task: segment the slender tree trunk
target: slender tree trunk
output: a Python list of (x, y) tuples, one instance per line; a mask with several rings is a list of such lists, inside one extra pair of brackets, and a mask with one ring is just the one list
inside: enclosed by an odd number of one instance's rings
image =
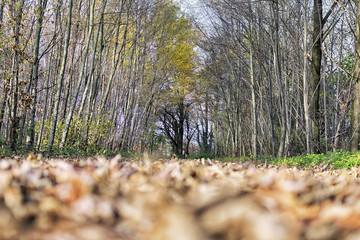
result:
[(351, 117), (350, 140), (350, 151), (354, 152), (359, 149), (359, 135), (360, 129), (359, 131), (360, 117), (360, 0), (354, 0), (357, 9), (356, 16), (356, 31), (355, 42), (356, 40), (355, 47), (355, 65), (354, 78), (353, 76), (354, 82), (353, 96), (354, 95), (352, 106), (353, 113)]
[[(65, 82), (65, 87), (63, 95), (63, 101), (62, 106), (64, 107), (60, 110), (61, 115), (58, 120), (65, 121), (68, 109), (69, 103), (70, 94), (71, 94), (72, 85), (75, 73), (77, 69), (77, 64), (81, 58), (81, 54), (79, 54), (76, 58), (76, 54), (79, 40), (82, 37), (78, 34), (83, 31), (79, 31), (81, 23), (82, 22), (78, 21), (73, 25), (72, 38), (73, 39), (75, 39), (70, 50), (69, 51), (70, 56), (70, 60), (67, 65), (69, 65), (68, 69), (68, 73)], [(74, 19), (81, 18), (81, 13), (83, 5), (83, 0), (81, 0), (77, 2), (77, 14), (73, 13), (73, 17)]]
[(313, 151), (311, 122), (311, 118), (309, 110), (309, 89), (307, 77), (308, 66), (308, 62), (307, 41), (307, 10), (307, 0), (304, 0), (304, 37), (303, 42), (304, 56), (303, 77), (303, 91), (304, 111), (305, 123), (306, 147), (307, 153), (311, 154)]
[[(287, 156), (289, 155), (291, 148), (291, 143), (292, 123), (292, 110), (293, 100), (294, 98), (292, 94), (289, 94), (289, 85), (287, 80), (286, 79), (285, 90), (286, 94), (285, 99), (286, 122), (286, 133), (285, 144), (284, 155)], [(294, 88), (295, 83), (294, 85), (295, 71), (295, 66), (293, 70), (292, 69), (291, 84), (291, 88)]]
[[(268, 70), (268, 85), (269, 89), (268, 92), (269, 98), (268, 96), (269, 102), (269, 111), (270, 119), (271, 137), (271, 150), (272, 156), (275, 156), (275, 151), (276, 139), (274, 127), (274, 116), (273, 97), (273, 86), (270, 70)], [(270, 54), (271, 56), (271, 51)], [(270, 66), (270, 63), (269, 64)]]
[(252, 128), (252, 153), (254, 157), (257, 157), (257, 118), (256, 101), (255, 82), (254, 74), (253, 61), (253, 52), (251, 44), (253, 44), (250, 42), (250, 69), (251, 89), (251, 102)]
[[(257, 147), (257, 115), (256, 102), (255, 81), (253, 61), (254, 56), (253, 55), (253, 48), (252, 43), (253, 45), (252, 32), (252, 23), (250, 23), (249, 28), (249, 69), (250, 73), (251, 95), (251, 127), (252, 129), (251, 134), (252, 138), (251, 142), (252, 148), (252, 153), (253, 157), (257, 157), (258, 152)], [(252, 6), (251, 1), (248, 1), (248, 5), (250, 16), (250, 18), (253, 18), (252, 13)], [(233, 150), (236, 147), (238, 146), (234, 146)], [(231, 101), (228, 102), (231, 104)]]
[[(3, 121), (5, 112), (6, 103), (7, 101), (6, 97), (9, 89), (6, 86), (5, 88), (6, 82), (8, 80), (4, 79), (3, 82), (4, 89), (3, 90), (1, 93), (0, 104), (0, 136), (1, 134), (2, 125)], [(0, 0), (0, 33), (2, 33), (3, 15), (4, 14), (5, 0)]]
[(64, 50), (63, 48), (63, 53), (59, 74), (57, 80), (57, 90), (55, 98), (55, 105), (53, 111), (53, 117), (49, 140), (49, 150), (52, 151), (53, 146), (54, 142), (57, 123), (58, 119), (58, 115), (60, 102), (60, 98), (62, 90), (63, 81), (66, 67), (68, 51), (69, 44), (71, 32), (72, 22), (72, 18), (73, 0), (69, 0), (69, 4), (67, 20), (66, 36)]
[(110, 73), (108, 82), (106, 90), (100, 106), (100, 112), (103, 112), (108, 98), (114, 77), (120, 58), (120, 54), (125, 47), (126, 40), (127, 36), (127, 29), (129, 17), (127, 13), (127, 20), (123, 37), (123, 39), (121, 47), (118, 53), (117, 52), (119, 35), (120, 31), (121, 22), (121, 18), (124, 1), (125, 0), (121, 0), (120, 2), (120, 6), (118, 25), (116, 31), (115, 44), (113, 52), (111, 73)]
[(44, 12), (46, 8), (48, 0), (38, 0), (38, 16), (35, 36), (35, 43), (33, 55), (33, 63), (31, 71), (31, 77), (30, 81), (31, 87), (31, 94), (33, 97), (34, 101), (32, 105), (31, 106), (31, 113), (29, 123), (29, 133), (27, 137), (27, 147), (30, 148), (32, 147), (34, 142), (35, 136), (35, 118), (37, 98), (38, 73), (39, 69), (39, 50), (42, 27)]
[(323, 81), (323, 95), (324, 113), (324, 129), (325, 147), (325, 153), (329, 152), (328, 151), (328, 125), (327, 106), (327, 102), (326, 95), (327, 97), (326, 86), (326, 81), (324, 76)]
[(47, 113), (48, 105), (49, 94), (50, 90), (49, 89), (49, 85), (51, 74), (51, 65), (53, 58), (54, 53), (52, 52), (50, 55), (48, 63), (48, 76), (47, 76), (45, 88), (46, 88), (45, 92), (44, 105), (43, 114), (41, 120), (40, 130), (38, 136), (36, 148), (37, 151), (39, 151), (42, 139), (44, 128), (45, 121)]
[[(103, 0), (102, 3), (101, 9), (99, 26), (96, 35), (94, 42), (93, 49), (92, 57), (90, 67), (90, 72), (89, 77), (90, 79), (88, 88), (91, 88), (89, 89), (86, 118), (85, 120), (86, 124), (85, 133), (85, 137), (84, 142), (85, 140), (86, 145), (88, 145), (88, 138), (89, 128), (90, 122), (92, 118), (92, 107), (95, 97), (95, 87), (97, 79), (94, 73), (95, 69), (95, 65), (97, 50), (97, 46), (100, 38), (100, 44), (103, 44), (103, 33), (104, 15), (107, 2), (107, 0)], [(102, 51), (102, 47), (100, 47), (100, 51), (99, 56), (101, 60)], [(82, 103), (81, 108), (84, 107)], [(81, 109), (79, 112), (81, 113)], [(85, 98), (84, 101), (85, 103)]]
[(278, 157), (283, 156), (285, 149), (285, 143), (287, 130), (286, 123), (287, 123), (286, 116), (286, 106), (285, 93), (281, 70), (280, 51), (279, 28), (279, 9), (278, 0), (274, 1), (272, 6), (273, 16), (275, 23), (274, 29), (272, 34), (273, 36), (273, 46), (274, 64), (275, 76), (279, 87), (280, 95), (280, 108), (281, 114), (280, 112), (281, 120), (281, 134), (279, 146), (278, 151)]
[[(7, 96), (9, 89), (9, 88), (5, 86), (2, 92), (0, 100), (1, 101), (0, 104), (1, 104), (0, 107), (0, 133), (1, 135), (1, 131), (3, 124), (2, 126), (4, 119), (5, 111), (7, 100), (6, 96)], [(4, 85), (6, 85), (7, 79), (4, 79)]]
[(64, 147), (66, 139), (67, 138), (70, 126), (75, 109), (79, 94), (81, 85), (86, 67), (87, 59), (93, 33), (94, 25), (94, 12), (95, 0), (91, 0), (89, 4), (90, 4), (90, 15), (88, 33), (86, 44), (83, 57), (79, 76), (76, 88), (73, 90), (75, 91), (67, 117), (65, 121), (65, 128), (63, 132), (60, 144), (60, 148)]
[(6, 0), (0, 0), (0, 31), (2, 31), (3, 20), (4, 10), (6, 2)]
[(12, 66), (12, 70), (11, 74), (12, 74), (10, 81), (10, 92), (9, 90), (10, 96), (10, 128), (8, 140), (8, 147), (14, 150), (17, 137), (18, 125), (20, 119), (17, 115), (18, 97), (18, 88), (20, 69), (20, 38), (19, 40), (20, 34), (20, 30), (23, 13), (24, 0), (16, 1), (17, 0), (12, 0), (10, 5), (12, 18), (15, 21), (13, 29), (14, 42), (13, 47)]
[[(332, 150), (335, 152), (338, 148), (339, 140), (340, 136), (339, 132), (340, 132), (340, 129), (341, 123), (340, 126), (338, 124), (341, 120), (341, 112), (340, 114), (338, 113), (339, 105), (339, 101), (337, 101), (337, 99), (339, 96), (340, 80), (342, 76), (342, 70), (340, 69), (338, 69), (338, 75), (336, 81), (336, 86), (334, 99), (336, 99), (335, 102), (335, 108), (336, 114), (334, 114), (334, 122), (333, 129), (335, 129), (333, 136), (334, 140)], [(339, 59), (340, 64), (341, 63), (343, 59), (343, 50), (344, 38), (342, 34), (341, 37)], [(343, 23), (342, 21), (341, 28), (341, 32), (343, 29)], [(339, 118), (340, 116), (340, 120)]]
[(315, 147), (314, 151), (318, 154), (321, 150), (320, 135), (320, 128), (319, 124), (320, 116), (320, 90), (321, 76), (322, 44), (322, 0), (314, 0), (314, 3), (312, 15), (312, 44), (313, 46), (311, 52), (312, 58), (310, 66), (309, 92), (310, 102), (310, 113), (312, 122), (312, 126), (314, 146)]
[[(45, 96), (43, 106), (43, 111), (41, 121), (40, 129), (38, 137), (37, 142), (36, 150), (39, 151), (41, 144), (42, 139), (44, 130), (45, 120), (47, 116), (48, 109), (49, 103), (50, 102), (51, 104), (51, 99), (49, 102), (50, 89), (50, 79), (57, 75), (57, 66), (60, 64), (55, 64), (54, 68), (52, 64), (54, 62), (59, 62), (56, 56), (55, 55), (55, 47), (50, 51), (50, 55), (47, 62), (48, 75), (47, 75), (45, 87)], [(60, 13), (60, 9), (62, 5), (62, 4), (61, 0), (57, 5), (55, 15), (55, 21), (53, 27), (55, 29), (53, 35), (53, 39), (57, 39), (56, 38), (58, 34), (57, 31), (57, 27), (59, 26), (58, 22), (59, 22), (61, 17)], [(51, 112), (50, 110), (50, 114), (51, 116)], [(50, 109), (52, 109), (51, 106)]]

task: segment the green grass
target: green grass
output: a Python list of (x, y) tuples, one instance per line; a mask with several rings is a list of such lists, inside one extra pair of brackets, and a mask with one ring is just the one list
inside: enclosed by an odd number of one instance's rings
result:
[(284, 164), (290, 166), (300, 166), (308, 168), (320, 165), (329, 164), (335, 169), (340, 169), (345, 168), (349, 169), (352, 167), (356, 167), (359, 165), (360, 155), (359, 151), (354, 153), (347, 151), (341, 150), (343, 151), (330, 152), (326, 154), (310, 154), (303, 156), (298, 156), (290, 158), (275, 159), (270, 162), (273, 164)]
[(255, 159), (250, 157), (236, 158), (228, 157), (216, 158), (216, 160), (223, 161), (238, 161), (242, 162), (247, 161), (264, 162), (266, 161), (271, 164), (276, 165), (295, 166), (299, 166), (309, 168), (327, 164), (335, 169), (341, 169), (345, 168), (350, 169), (353, 167), (356, 167), (360, 165), (360, 151), (356, 152), (355, 153), (343, 150), (333, 152), (329, 152), (326, 154), (313, 154), (301, 155), (292, 157), (284, 158), (275, 158), (270, 156), (260, 157)]

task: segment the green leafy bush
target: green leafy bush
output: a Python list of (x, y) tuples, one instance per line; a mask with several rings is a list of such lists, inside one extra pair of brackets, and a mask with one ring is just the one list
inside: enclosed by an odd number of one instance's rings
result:
[(0, 148), (0, 157), (9, 157), (13, 155), (13, 151), (10, 149), (5, 145), (1, 145)]
[[(110, 155), (114, 154), (107, 150), (103, 143), (103, 139), (109, 134), (112, 128), (110, 121), (106, 121), (104, 117), (97, 119), (91, 119), (88, 123), (78, 116), (74, 116), (72, 122), (71, 122), (67, 139), (64, 149), (59, 149), (58, 147), (61, 141), (62, 133), (65, 128), (64, 122), (60, 121), (57, 124), (56, 132), (55, 134), (53, 151), (55, 154), (70, 155), (93, 155), (97, 154)], [(40, 151), (48, 151), (48, 143), (51, 127), (52, 119), (44, 121), (44, 128), (41, 145)], [(35, 133), (39, 135), (41, 123), (42, 122), (38, 121), (35, 127)]]

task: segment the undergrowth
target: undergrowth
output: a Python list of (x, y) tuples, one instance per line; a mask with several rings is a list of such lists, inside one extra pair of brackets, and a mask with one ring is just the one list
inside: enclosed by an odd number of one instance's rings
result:
[(270, 156), (264, 156), (255, 158), (251, 157), (233, 158), (235, 157), (226, 157), (216, 158), (216, 160), (223, 161), (241, 161), (239, 162), (252, 161), (262, 163), (268, 162), (269, 164), (276, 165), (283, 165), (291, 167), (294, 166), (299, 166), (307, 168), (318, 166), (326, 166), (326, 165), (330, 168), (339, 169), (357, 167), (360, 165), (360, 151), (355, 152), (355, 153), (344, 150), (340, 150), (333, 152), (329, 152), (325, 154), (310, 154), (284, 158), (277, 158)]
[[(327, 168), (340, 169), (346, 168), (349, 169), (360, 166), (360, 151), (354, 152), (343, 150), (333, 152), (329, 152), (325, 154), (311, 154), (282, 158), (276, 158), (272, 156), (251, 157), (216, 157), (215, 160), (226, 162), (244, 162), (248, 161), (258, 163), (266, 163), (274, 165), (282, 165), (290, 167), (296, 166), (308, 168), (319, 166), (323, 166)], [(140, 157), (143, 155), (129, 152), (116, 152), (105, 149), (92, 149), (82, 150), (78, 148), (73, 148), (69, 147), (60, 149), (55, 147), (52, 152), (41, 151), (42, 154), (46, 156), (73, 156), (77, 157), (82, 156), (88, 156), (103, 155), (106, 157), (112, 157), (118, 154), (126, 158)], [(18, 146), (16, 151), (10, 150), (3, 141), (0, 141), (0, 157), (10, 157), (16, 155), (26, 156), (30, 151), (24, 147)], [(212, 154), (194, 154), (189, 156), (186, 158), (193, 159), (206, 158), (215, 159)]]

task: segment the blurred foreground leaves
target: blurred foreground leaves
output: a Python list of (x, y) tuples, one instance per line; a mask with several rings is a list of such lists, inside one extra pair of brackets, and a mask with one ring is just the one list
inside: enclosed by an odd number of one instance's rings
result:
[(225, 163), (208, 160), (152, 160), (147, 158), (126, 160), (118, 156), (112, 159), (107, 159), (100, 157), (92, 159), (46, 159), (31, 155), (26, 159), (0, 159), (0, 239), (22, 239), (27, 240), (56, 239), (69, 240), (82, 239), (161, 240), (244, 239), (252, 240), (259, 239), (360, 239), (360, 187), (358, 177), (360, 171), (357, 167), (350, 170), (329, 170), (323, 167), (308, 169), (282, 167), (270, 165), (262, 165), (256, 166), (249, 162), (241, 163)]

